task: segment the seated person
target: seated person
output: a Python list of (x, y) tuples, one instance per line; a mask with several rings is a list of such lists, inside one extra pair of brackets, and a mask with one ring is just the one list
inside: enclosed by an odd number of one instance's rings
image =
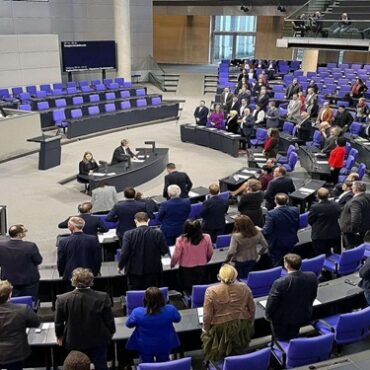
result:
[(339, 127), (345, 131), (347, 131), (348, 128), (353, 121), (353, 118), (351, 114), (346, 110), (345, 106), (341, 105), (338, 108), (338, 109), (333, 122), (333, 126), (335, 126)]
[(223, 124), (224, 120), (224, 113), (221, 108), (221, 106), (220, 104), (216, 104), (215, 106), (215, 110), (210, 114), (209, 119), (210, 126), (217, 129), (222, 129)]
[(207, 118), (209, 113), (209, 109), (205, 106), (205, 101), (203, 100), (201, 100), (199, 105), (195, 110), (194, 115), (197, 126), (198, 125), (206, 126), (207, 122)]
[(121, 145), (114, 150), (112, 161), (111, 163), (112, 165), (127, 161), (127, 156), (133, 158), (135, 157), (134, 153), (130, 149), (128, 140), (124, 139), (122, 140), (121, 141)]
[(90, 173), (98, 169), (99, 167), (97, 163), (94, 159), (92, 153), (88, 151), (87, 150), (84, 154), (82, 161), (79, 162), (79, 173), (77, 176), (78, 181), (82, 183), (89, 183), (89, 180), (80, 177), (80, 175), (88, 176)]

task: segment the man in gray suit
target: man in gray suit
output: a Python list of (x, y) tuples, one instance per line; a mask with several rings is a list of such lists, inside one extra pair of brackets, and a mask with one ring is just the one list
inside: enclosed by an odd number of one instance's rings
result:
[(21, 304), (13, 304), (9, 302), (13, 286), (6, 280), (0, 281), (0, 310), (1, 324), (0, 347), (0, 369), (19, 370), (23, 369), (23, 362), (31, 353), (27, 339), (26, 328), (31, 327), (37, 327), (40, 325), (40, 321), (38, 317), (29, 306)]
[(93, 206), (92, 211), (94, 213), (108, 213), (118, 201), (118, 198), (116, 188), (113, 186), (109, 186), (106, 182), (102, 181), (98, 187), (92, 190), (92, 195), (91, 202)]

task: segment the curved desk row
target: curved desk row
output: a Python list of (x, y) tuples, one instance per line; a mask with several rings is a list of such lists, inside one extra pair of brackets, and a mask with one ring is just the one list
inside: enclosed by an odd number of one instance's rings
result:
[(180, 126), (181, 141), (193, 143), (199, 145), (205, 146), (213, 149), (221, 151), (235, 157), (239, 157), (239, 142), (242, 136), (235, 134), (222, 130), (218, 130), (214, 128), (209, 128), (202, 126), (195, 126), (190, 124), (186, 124)]
[[(333, 314), (343, 312), (347, 312), (353, 309), (363, 307), (364, 301), (362, 289), (356, 286), (359, 280), (358, 273), (353, 274), (320, 284), (317, 297), (318, 304), (314, 306), (313, 313), (313, 319), (322, 318), (329, 314)], [(54, 326), (53, 322), (41, 324), (41, 330), (30, 329), (28, 336), (29, 343), (32, 347), (32, 355), (27, 362), (28, 367), (45, 366), (45, 358), (47, 361), (47, 368), (51, 366), (55, 367), (62, 364), (66, 354), (64, 350), (56, 345), (56, 340)], [(187, 309), (180, 311), (182, 319), (180, 323), (175, 324), (175, 328), (180, 338), (183, 351), (199, 350), (201, 347), (200, 337), (201, 331), (201, 321), (198, 314), (201, 312), (196, 309)], [(126, 327), (125, 324), (127, 317), (120, 317), (115, 319), (116, 329), (110, 353), (115, 365), (120, 364), (127, 354), (125, 351), (125, 345), (133, 330)], [(255, 300), (256, 305), (255, 328), (256, 337), (261, 337), (270, 334), (270, 327), (268, 322), (264, 318), (264, 306), (263, 301), (266, 301), (267, 297), (262, 297)]]
[(178, 117), (179, 103), (175, 102), (167, 103), (162, 101), (162, 104), (157, 106), (150, 106), (143, 108), (135, 108), (108, 114), (103, 114), (87, 117), (77, 120), (71, 120), (68, 126), (67, 133), (67, 138), (73, 138), (98, 132), (124, 127), (140, 123), (154, 121), (164, 119), (175, 119)]
[(325, 158), (315, 156), (315, 154), (319, 153), (321, 150), (315, 147), (301, 146), (299, 147), (298, 158), (299, 156), (301, 166), (310, 174), (313, 179), (317, 179), (324, 180), (330, 179), (331, 175), (330, 170), (327, 159)]

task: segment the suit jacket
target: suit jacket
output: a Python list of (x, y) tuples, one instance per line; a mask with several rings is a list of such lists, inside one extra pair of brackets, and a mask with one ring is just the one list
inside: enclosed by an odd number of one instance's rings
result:
[(256, 104), (260, 106), (261, 108), (261, 110), (265, 110), (269, 102), (269, 96), (266, 94), (262, 96), (259, 96), (256, 102)]
[(266, 216), (266, 220), (262, 232), (268, 242), (269, 248), (269, 253), (271, 257), (276, 260), (292, 250), (294, 246), (299, 240), (297, 234), (299, 227), (299, 211), (296, 207), (280, 206), (268, 212)]
[(114, 186), (105, 186), (103, 187), (99, 187), (92, 190), (92, 195), (91, 202), (93, 206), (92, 211), (96, 213), (97, 212), (109, 212), (118, 201), (117, 192)]
[(242, 118), (241, 129), (241, 135), (248, 138), (249, 137), (253, 134), (254, 130), (254, 126), (255, 122), (254, 118), (252, 114), (248, 115), (250, 116), (245, 116)]
[(287, 89), (286, 92), (286, 97), (287, 99), (291, 99), (294, 94), (298, 94), (299, 91), (301, 91), (299, 84), (294, 84), (296, 85), (290, 84)]
[(31, 353), (28, 343), (26, 331), (26, 328), (37, 327), (40, 325), (40, 319), (29, 306), (22, 304), (14, 304), (7, 302), (0, 305), (0, 320), (1, 324), (0, 339), (0, 364), (4, 365), (25, 360)]
[(338, 126), (342, 128), (346, 126), (349, 126), (353, 121), (354, 120), (351, 114), (346, 110), (343, 113), (337, 112), (334, 119), (333, 124), (333, 126)]
[(100, 346), (105, 346), (110, 342), (112, 337), (116, 330), (113, 314), (111, 308), (111, 302), (108, 294), (88, 288), (86, 289), (76, 289), (72, 291), (58, 296), (56, 303), (55, 326), (55, 333), (58, 338), (63, 337), (63, 344), (67, 350), (82, 350), (91, 349)]
[(131, 230), (136, 228), (135, 224), (134, 219), (135, 214), (139, 212), (148, 212), (150, 218), (152, 218), (153, 214), (149, 214), (148, 209), (144, 201), (139, 201), (132, 199), (129, 199), (116, 203), (107, 216), (107, 221), (118, 221), (116, 230), (119, 237), (122, 237), (126, 231)]
[(354, 194), (353, 193), (352, 191), (348, 191), (350, 192), (346, 192), (346, 194), (340, 194), (336, 201), (341, 207), (342, 209), (346, 203), (352, 199)]
[(264, 199), (264, 194), (261, 190), (256, 192), (248, 192), (242, 195), (238, 204), (238, 209), (240, 213), (249, 216), (253, 222), (257, 226), (262, 227), (264, 222), (262, 209), (261, 206)]
[(324, 144), (324, 148), (323, 146), (322, 152), (327, 155), (330, 155), (330, 153), (336, 146), (336, 142), (338, 138), (337, 136), (330, 136), (325, 140)]
[(126, 149), (121, 146), (118, 146), (114, 151), (112, 159), (111, 164), (112, 165), (123, 162), (127, 160), (125, 156), (125, 155), (129, 155), (132, 159), (134, 157), (134, 153), (129, 149), (131, 148), (126, 148)]
[(317, 294), (318, 283), (316, 275), (312, 272), (308, 272), (296, 271), (278, 279), (273, 284), (268, 297), (266, 306), (265, 315), (267, 319), (272, 320), (273, 323), (278, 323), (280, 327), (286, 324), (303, 325), (309, 321), (312, 315), (312, 306)]
[(195, 122), (200, 125), (204, 125), (204, 127), (207, 123), (208, 116), (209, 112), (209, 110), (207, 107), (203, 106), (201, 110), (199, 106), (195, 109), (194, 116), (195, 118), (199, 118), (199, 122)]
[(226, 121), (227, 132), (231, 132), (235, 134), (239, 134), (239, 127), (240, 127), (238, 123), (238, 117), (236, 116), (232, 117), (229, 117)]
[(161, 229), (165, 234), (167, 236), (178, 236), (182, 233), (184, 221), (188, 218), (191, 208), (190, 200), (181, 198), (173, 198), (166, 201), (161, 204), (159, 210), (158, 219), (161, 223)]
[(278, 128), (279, 124), (279, 110), (275, 107), (273, 108), (269, 108), (266, 115), (266, 127), (269, 128)]
[(340, 237), (340, 229), (338, 221), (339, 216), (341, 212), (341, 206), (335, 202), (329, 201), (322, 201), (315, 204), (311, 207), (308, 217), (308, 222), (312, 227), (312, 231), (311, 236), (312, 240), (326, 240), (335, 239)]
[(275, 178), (271, 181), (270, 181), (268, 185), (265, 193), (266, 207), (269, 210), (273, 209), (275, 206), (274, 198), (276, 194), (280, 193), (284, 193), (289, 194), (295, 191), (295, 187), (291, 178), (286, 176), (281, 176), (276, 178)]
[(73, 270), (77, 268), (77, 267), (88, 268), (93, 272), (94, 276), (98, 275), (101, 266), (102, 256), (101, 248), (96, 237), (91, 235), (87, 235), (81, 232), (73, 233), (68, 237), (60, 239), (57, 255), (57, 265), (59, 274), (63, 277), (64, 280), (70, 280)]
[(297, 121), (300, 119), (300, 114), (301, 114), (300, 110), (301, 106), (301, 103), (299, 99), (295, 100), (290, 100), (287, 110), (288, 110), (288, 117), (293, 119)]
[(233, 103), (232, 101), (229, 107), (229, 111), (230, 111), (234, 110), (238, 112), (239, 115), (240, 104), (238, 100), (237, 102)]
[(200, 214), (203, 220), (203, 229), (206, 233), (210, 232), (214, 230), (220, 230), (225, 228), (225, 215), (229, 207), (228, 201), (223, 200), (218, 196), (212, 196), (203, 202), (202, 208)]
[(297, 136), (299, 140), (305, 142), (309, 140), (311, 132), (312, 123), (309, 116), (307, 118), (301, 121), (300, 122), (297, 127)]
[[(221, 95), (221, 103), (224, 108), (225, 106), (228, 111), (228, 107), (230, 107), (231, 106), (234, 95), (230, 92), (227, 95), (227, 98), (226, 95), (225, 93), (223, 93)], [(226, 103), (225, 102), (225, 96), (226, 98)]]
[[(96, 216), (89, 214), (80, 214), (77, 216), (81, 218), (85, 221), (85, 225), (83, 230), (85, 234), (97, 236), (97, 233), (104, 233), (109, 231), (109, 230), (100, 218)], [(66, 220), (58, 224), (58, 228), (60, 228), (64, 229), (68, 228), (68, 222), (70, 218), (69, 216)]]
[(343, 233), (363, 233), (370, 230), (370, 195), (364, 193), (353, 197), (351, 200), (346, 203), (344, 207), (339, 220), (340, 228)]
[(39, 274), (38, 267), (42, 262), (43, 259), (36, 244), (32, 242), (12, 239), (0, 241), (0, 257), (1, 279), (8, 280), (13, 285), (29, 285), (39, 281), (40, 276)]
[(129, 231), (124, 234), (122, 242), (122, 248), (120, 260), (118, 265), (121, 270), (125, 267), (125, 273), (128, 275), (132, 274), (137, 275), (154, 274), (161, 273), (163, 269), (162, 267), (161, 256), (166, 254), (169, 252), (164, 235), (160, 230), (154, 229), (147, 226), (141, 226), (137, 228)]
[(165, 176), (165, 181), (163, 193), (163, 197), (168, 198), (168, 195), (167, 190), (169, 185), (177, 185), (179, 186), (181, 190), (181, 195), (179, 195), (183, 198), (187, 198), (188, 194), (191, 189), (193, 185), (188, 175), (184, 172), (175, 171), (171, 173), (170, 173)]
[(98, 169), (99, 167), (95, 160), (88, 162), (81, 161), (79, 164), (79, 174), (84, 175), (88, 175), (89, 171), (94, 171)]

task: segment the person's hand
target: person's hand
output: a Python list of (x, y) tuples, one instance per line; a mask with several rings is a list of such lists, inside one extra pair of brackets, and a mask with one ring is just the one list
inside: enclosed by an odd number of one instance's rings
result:
[(333, 171), (334, 171), (334, 167), (330, 167), (330, 170)]
[(121, 275), (123, 274), (121, 269), (119, 267), (117, 268), (117, 272), (120, 276)]
[(58, 337), (57, 340), (57, 345), (59, 346), (63, 346), (63, 337)]

